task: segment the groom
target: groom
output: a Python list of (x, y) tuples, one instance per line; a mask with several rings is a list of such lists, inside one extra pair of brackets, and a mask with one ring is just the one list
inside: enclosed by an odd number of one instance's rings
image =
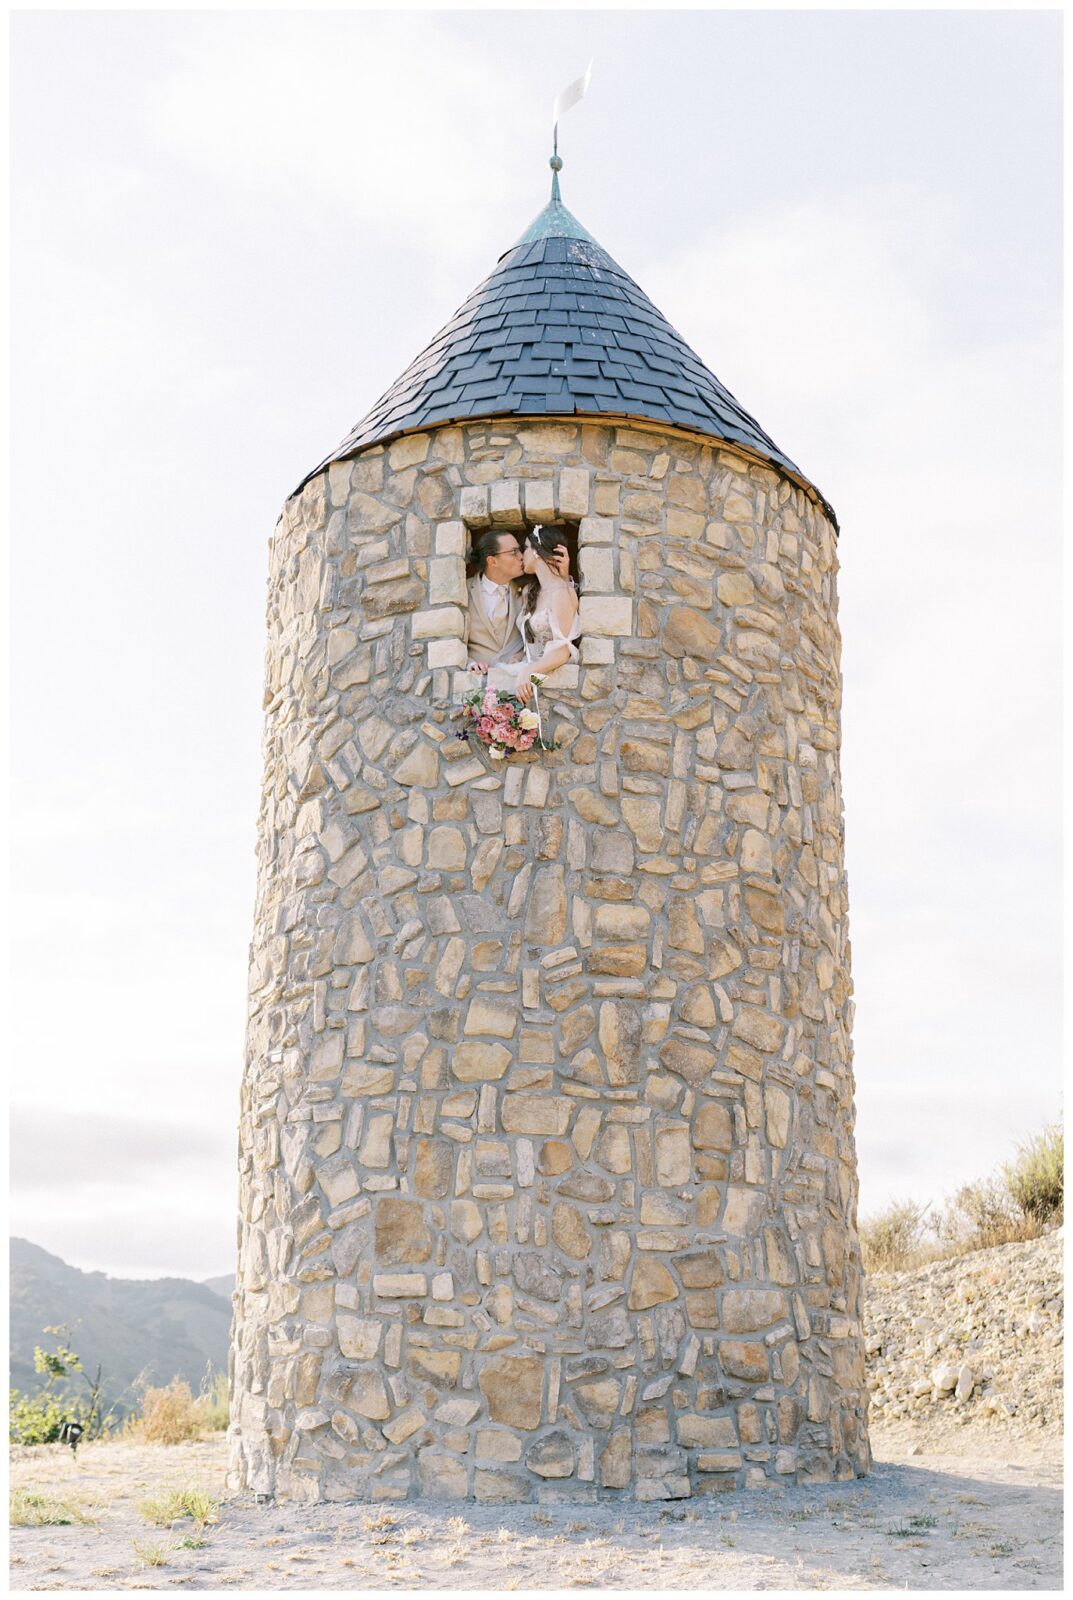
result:
[[(475, 569), (468, 581), (467, 649), (469, 664), (483, 668), (521, 660), (523, 653), (523, 642), (518, 623), (522, 600), (522, 588), (518, 581), (523, 575), (523, 551), (514, 533), (491, 531), (482, 534), (473, 547), (470, 565)], [(564, 578), (569, 576), (569, 555), (565, 543), (556, 549), (554, 562), (555, 570)]]

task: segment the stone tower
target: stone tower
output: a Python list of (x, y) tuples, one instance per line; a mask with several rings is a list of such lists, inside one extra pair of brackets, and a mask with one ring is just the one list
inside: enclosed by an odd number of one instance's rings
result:
[[(270, 545), (264, 784), (240, 1144), (239, 1266), (232, 1357), (231, 1487), (289, 1499), (654, 1500), (770, 1484), (848, 1479), (869, 1471), (850, 1033), (851, 1007), (841, 788), (836, 526), (832, 509), (558, 199), (551, 203), (381, 401), (286, 503)], [(466, 655), (464, 558), (474, 531), (556, 522), (577, 540), (582, 659), (546, 680), (543, 708), (558, 748), (499, 762), (455, 737)]]

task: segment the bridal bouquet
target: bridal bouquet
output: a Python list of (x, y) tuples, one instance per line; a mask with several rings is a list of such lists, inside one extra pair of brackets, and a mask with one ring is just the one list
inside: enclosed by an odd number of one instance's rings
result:
[(463, 739), (474, 737), (487, 746), (492, 759), (505, 759), (512, 753), (526, 751), (534, 747), (551, 748), (541, 737), (541, 721), (537, 712), (525, 706), (515, 695), (489, 687), (478, 689), (462, 699), (462, 715), (468, 726), (457, 735)]

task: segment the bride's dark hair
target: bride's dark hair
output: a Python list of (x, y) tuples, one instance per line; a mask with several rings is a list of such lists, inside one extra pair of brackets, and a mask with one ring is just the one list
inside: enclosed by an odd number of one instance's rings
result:
[[(524, 537), (524, 544), (533, 548), (539, 556), (546, 560), (559, 548), (569, 548), (564, 537), (557, 528), (538, 525), (527, 531)], [(527, 616), (533, 613), (540, 590), (540, 583), (537, 574), (531, 574), (527, 579), (523, 593), (522, 606), (522, 615)]]

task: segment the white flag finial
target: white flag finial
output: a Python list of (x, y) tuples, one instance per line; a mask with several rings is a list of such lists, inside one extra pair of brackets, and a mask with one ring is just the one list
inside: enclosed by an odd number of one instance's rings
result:
[(552, 189), (552, 202), (560, 202), (558, 174), (562, 167), (562, 161), (558, 154), (558, 122), (563, 115), (584, 97), (590, 82), (592, 66), (591, 59), (584, 75), (567, 86), (557, 97), (553, 106), (553, 153), (550, 163), (553, 172)]
[(559, 94), (554, 103), (553, 110), (553, 130), (557, 129), (557, 124), (563, 115), (584, 97), (590, 82), (592, 66), (591, 60), (583, 76), (570, 84)]

